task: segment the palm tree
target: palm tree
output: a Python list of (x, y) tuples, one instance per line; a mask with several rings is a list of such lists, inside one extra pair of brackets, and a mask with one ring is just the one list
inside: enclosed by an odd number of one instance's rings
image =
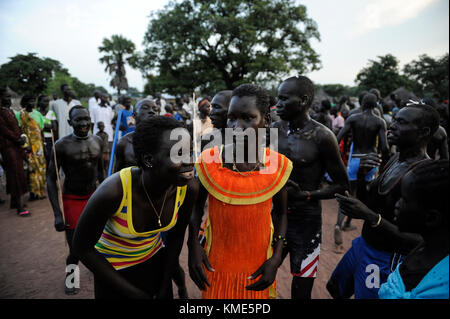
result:
[(98, 60), (106, 65), (105, 70), (113, 77), (110, 82), (111, 87), (113, 87), (117, 89), (119, 96), (121, 90), (128, 90), (128, 82), (126, 77), (125, 64), (128, 63), (132, 68), (136, 67), (137, 58), (134, 52), (135, 50), (135, 44), (131, 41), (120, 35), (112, 35), (111, 39), (103, 38), (102, 45), (98, 48), (99, 52), (103, 52), (106, 54)]

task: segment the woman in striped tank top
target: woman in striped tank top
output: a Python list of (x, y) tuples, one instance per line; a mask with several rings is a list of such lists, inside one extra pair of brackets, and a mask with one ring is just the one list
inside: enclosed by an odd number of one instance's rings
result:
[(189, 149), (189, 140), (169, 140), (172, 129), (180, 129), (186, 131), (178, 121), (160, 116), (143, 119), (137, 126), (133, 138), (133, 145), (138, 166), (125, 168), (106, 179), (92, 196), (86, 206), (80, 219), (74, 235), (73, 252), (94, 273), (95, 298), (173, 298), (171, 276), (182, 248), (185, 232), (198, 191), (198, 185), (193, 176), (193, 163), (175, 163), (171, 158), (171, 151), (174, 144)]

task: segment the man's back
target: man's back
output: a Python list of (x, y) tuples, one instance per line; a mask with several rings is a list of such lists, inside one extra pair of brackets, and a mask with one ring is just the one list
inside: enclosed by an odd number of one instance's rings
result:
[(364, 112), (360, 113), (357, 113), (348, 118), (349, 123), (351, 126), (354, 146), (353, 147), (353, 152), (356, 153), (365, 154), (377, 151), (377, 137), (382, 127), (386, 127), (384, 121), (377, 116), (376, 116), (371, 112)]

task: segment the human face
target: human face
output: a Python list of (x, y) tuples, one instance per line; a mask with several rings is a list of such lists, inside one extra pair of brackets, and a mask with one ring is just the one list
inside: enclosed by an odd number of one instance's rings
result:
[(393, 119), (388, 132), (387, 137), (390, 144), (399, 146), (400, 147), (410, 147), (416, 145), (420, 139), (419, 128), (414, 122), (422, 116), (422, 112), (416, 108), (409, 108), (407, 107), (402, 109), (397, 113)]
[(6, 92), (1, 98), (1, 106), (5, 107), (6, 108), (10, 108), (12, 104), (11, 100), (11, 96), (10, 93)]
[(210, 118), (214, 128), (221, 129), (226, 127), (227, 123), (228, 104), (228, 100), (225, 95), (220, 94), (220, 95), (215, 95), (211, 102), (211, 105)]
[[(168, 130), (162, 133), (159, 150), (153, 155), (152, 163), (153, 167), (158, 169), (155, 171), (157, 175), (166, 180), (171, 184), (175, 184), (177, 186), (185, 186), (193, 177), (193, 169), (194, 167), (192, 162), (187, 163), (183, 162), (174, 162), (171, 157), (171, 151), (175, 144), (179, 143), (179, 140), (170, 139), (171, 130)], [(188, 139), (181, 139), (182, 145), (178, 144), (177, 146), (181, 146), (180, 150), (185, 149), (192, 150), (192, 149), (189, 137)], [(189, 136), (189, 132), (185, 129), (183, 129), (186, 136)]]
[(208, 116), (210, 113), (210, 103), (208, 102), (204, 102), (204, 104), (199, 108), (199, 112), (206, 116)]
[(129, 98), (125, 98), (123, 102), (123, 104), (128, 110), (131, 104), (131, 99)]
[(30, 98), (26, 100), (25, 100), (22, 106), (23, 107), (25, 108), (27, 112), (31, 112), (32, 111), (34, 106), (35, 106), (34, 98)]
[[(245, 150), (256, 145), (249, 145), (257, 142), (258, 140), (258, 128), (264, 128), (266, 122), (256, 104), (256, 96), (242, 96), (244, 97), (233, 96), (230, 102), (227, 118), (227, 127), (232, 128), (236, 137), (238, 137), (241, 133), (243, 136), (243, 140), (240, 138), (236, 138), (235, 143), (242, 141), (246, 146)], [(249, 142), (249, 136), (244, 131), (251, 128), (255, 134), (256, 141), (250, 140)]]
[(134, 110), (134, 116), (137, 124), (140, 121), (145, 119), (145, 118), (154, 116), (159, 114), (159, 108), (153, 101), (149, 100), (145, 99), (147, 100), (142, 100), (137, 103)]
[(63, 90), (63, 91), (64, 98), (71, 98), (71, 99), (75, 98), (75, 94), (70, 86), (65, 86)]
[[(49, 99), (46, 95), (45, 97), (41, 98), (38, 103), (38, 107), (41, 112), (41, 113), (46, 113), (48, 109), (49, 103)], [(44, 115), (46, 114), (42, 114)]]
[(71, 112), (71, 117), (68, 121), (69, 123), (73, 128), (75, 135), (79, 136), (80, 137), (84, 137), (88, 135), (91, 122), (90, 116), (89, 115), (89, 111), (86, 109), (76, 109)]
[(280, 86), (278, 90), (278, 101), (276, 105), (277, 109), (277, 114), (281, 119), (286, 121), (291, 120), (295, 118), (299, 115), (306, 112), (308, 108), (301, 97), (297, 93), (298, 89), (293, 81), (284, 81)]
[(394, 221), (401, 232), (421, 233), (424, 228), (425, 216), (425, 210), (420, 203), (420, 194), (416, 194), (414, 187), (414, 179), (412, 174), (408, 173), (402, 180), (401, 187), (401, 199), (396, 203), (394, 213), (395, 214)]

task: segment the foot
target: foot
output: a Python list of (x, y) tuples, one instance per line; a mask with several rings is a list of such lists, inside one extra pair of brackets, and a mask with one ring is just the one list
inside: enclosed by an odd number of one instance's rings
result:
[(30, 211), (23, 209), (19, 209), (21, 210), (18, 210), (17, 214), (21, 217), (26, 217), (31, 216), (31, 212), (28, 212)]
[(342, 245), (343, 241), (342, 237), (342, 233), (340, 227), (337, 225), (336, 224), (334, 231), (334, 239), (335, 243), (337, 246)]
[(344, 225), (342, 229), (342, 231), (348, 232), (349, 231), (355, 230), (356, 228), (356, 226), (350, 224), (348, 225)]

